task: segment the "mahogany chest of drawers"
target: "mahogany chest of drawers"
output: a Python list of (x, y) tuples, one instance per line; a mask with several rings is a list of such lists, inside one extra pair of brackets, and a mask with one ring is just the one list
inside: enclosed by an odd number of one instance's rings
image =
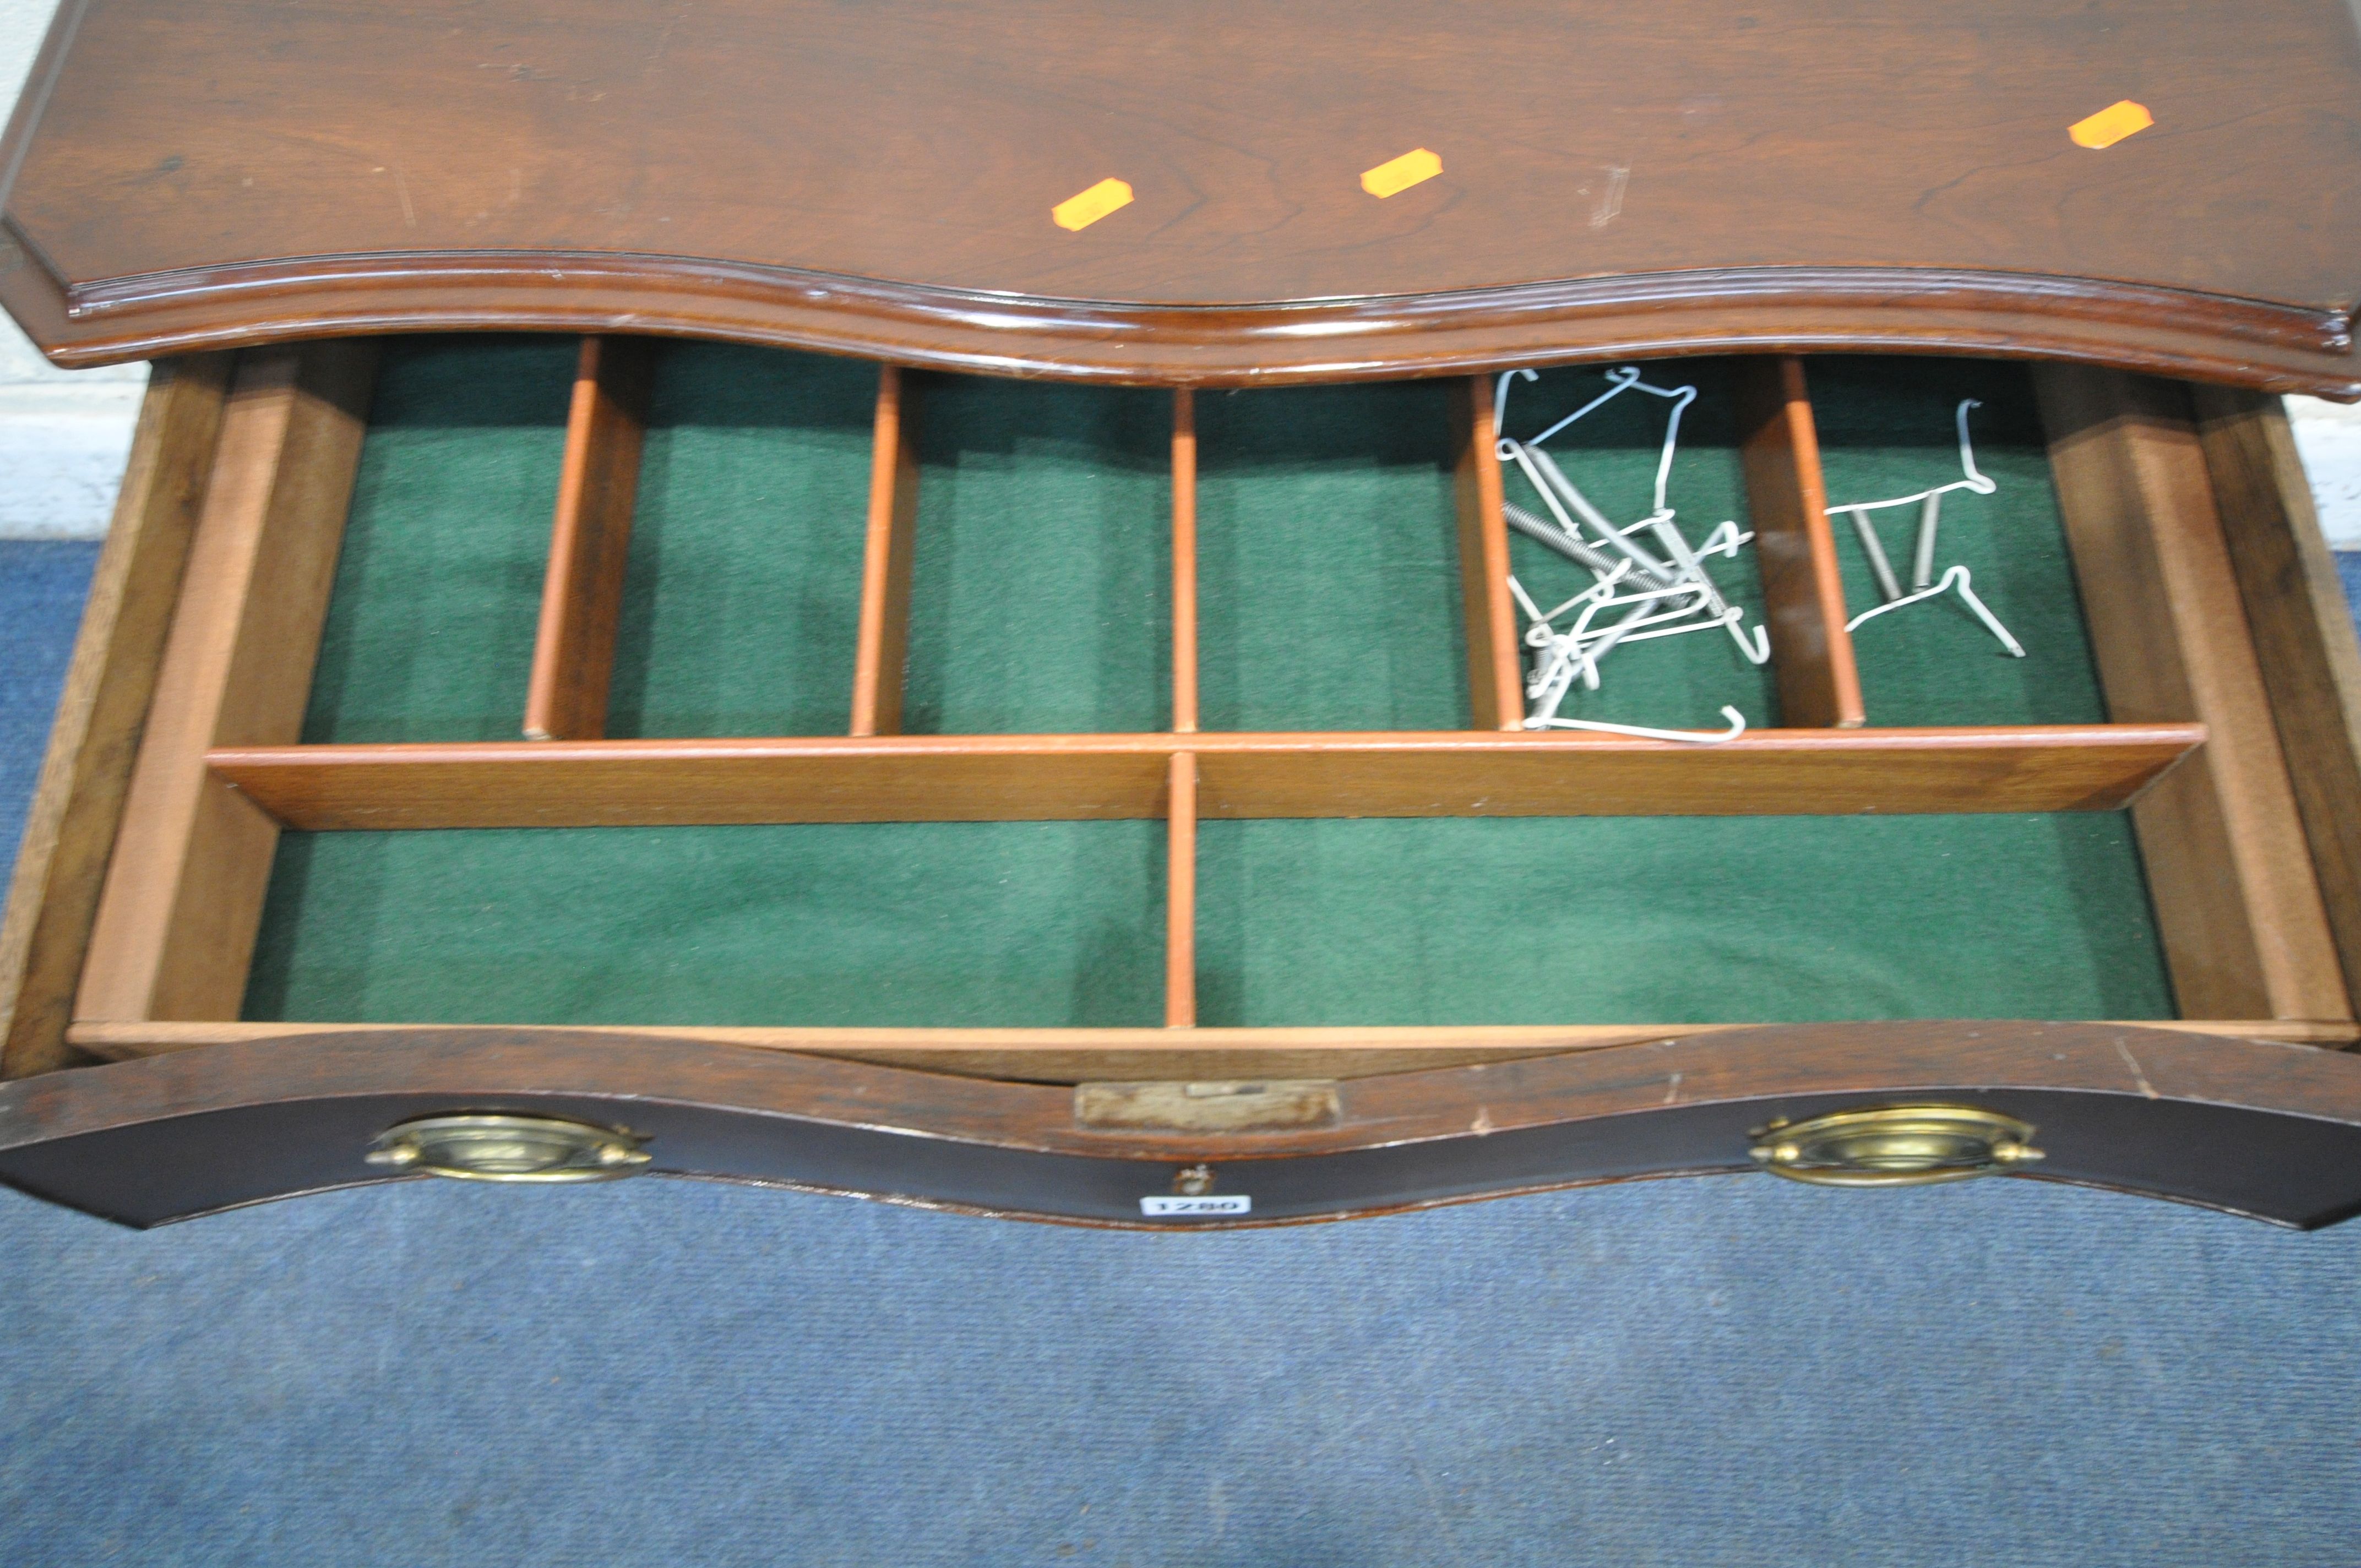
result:
[[(623, 5), (147, 9), (97, 0), (65, 12), (7, 139), (0, 300), (60, 363), (157, 362), (0, 935), (0, 1180), (133, 1224), (372, 1179), (714, 1176), (1072, 1223), (1206, 1226), (1331, 1218), (1592, 1180), (1756, 1168), (1853, 1186), (2005, 1172), (2119, 1187), (2312, 1226), (2361, 1207), (2361, 660), (2275, 392), (2351, 394), (2355, 170), (2328, 122), (2361, 73), (2350, 11), (2297, 1), (2158, 17), (2128, 46), (2028, 4), (1865, 20), (1697, 5), (1461, 9), (1391, 0), (1340, 19), (1234, 4), (1150, 20), (1074, 5), (727, 6), (665, 30)], [(1529, 729), (1529, 607), (1594, 585), (1510, 521), (1552, 501), (1525, 444), (1633, 373), (1667, 397), (1619, 397), (1542, 446), (1620, 526), (1657, 514), (1746, 536), (1701, 566), (1767, 657), (1710, 632), (1620, 651), (1562, 711), (1609, 729)], [(1945, 487), (1939, 548), (2022, 658), (1950, 593), (1893, 613), (1848, 509)]]

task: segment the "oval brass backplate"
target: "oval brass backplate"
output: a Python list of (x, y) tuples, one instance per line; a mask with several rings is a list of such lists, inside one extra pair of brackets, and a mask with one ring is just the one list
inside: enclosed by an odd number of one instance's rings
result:
[(1794, 1124), (1777, 1121), (1754, 1132), (1751, 1156), (1766, 1169), (1788, 1179), (1817, 1185), (1847, 1187), (1894, 1187), (1934, 1184), (2008, 1172), (2045, 1157), (2030, 1144), (2037, 1129), (2022, 1120), (1971, 1107), (1916, 1105), (1837, 1112)]
[(605, 1180), (632, 1174), (650, 1161), (638, 1137), (617, 1130), (556, 1118), (497, 1113), (462, 1113), (420, 1118), (396, 1124), (375, 1138), (365, 1158), (371, 1166), (468, 1180), (552, 1183)]

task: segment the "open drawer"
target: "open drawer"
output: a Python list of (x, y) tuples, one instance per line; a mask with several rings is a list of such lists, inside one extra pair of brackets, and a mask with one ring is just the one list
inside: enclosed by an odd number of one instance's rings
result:
[[(2361, 1206), (2361, 1061), (2346, 972), (2361, 973), (2356, 652), (2275, 400), (2104, 370), (1959, 360), (1696, 360), (1647, 367), (1652, 383), (1696, 388), (1673, 451), (1661, 399), (1622, 398), (1545, 446), (1600, 510), (1631, 519), (1664, 487), (1682, 515), (1752, 536), (1708, 563), (1733, 633), (1632, 641), (1555, 710), (1589, 729), (1529, 729), (1528, 614), (1592, 580), (1508, 521), (1552, 503), (1496, 422), (1524, 430), (1617, 384), (1598, 367), (1560, 367), (1532, 384), (1460, 378), (1224, 393), (981, 379), (732, 345), (475, 336), (326, 343), (159, 363), (19, 865), (0, 958), (9, 1082), (0, 1086), (0, 1179), (130, 1223), (420, 1172), (567, 1180), (648, 1172), (737, 1178), (1077, 1223), (1221, 1225), (1334, 1217), (1594, 1179), (1759, 1168), (1848, 1185), (2011, 1172), (2118, 1186), (2311, 1225)], [(1935, 560), (1952, 591), (1864, 619), (1885, 597), (1849, 510), (1948, 484)]]

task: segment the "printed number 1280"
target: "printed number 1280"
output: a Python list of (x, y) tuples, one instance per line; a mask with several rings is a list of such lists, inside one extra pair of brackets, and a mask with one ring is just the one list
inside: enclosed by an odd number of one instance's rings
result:
[(1193, 1196), (1148, 1196), (1139, 1200), (1143, 1216), (1155, 1217), (1235, 1215), (1251, 1213), (1251, 1197), (1243, 1194), (1224, 1195)]

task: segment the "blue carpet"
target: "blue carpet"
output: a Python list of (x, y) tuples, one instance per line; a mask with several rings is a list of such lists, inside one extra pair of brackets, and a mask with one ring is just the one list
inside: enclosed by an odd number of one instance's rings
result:
[(2012, 1181), (1883, 1195), (1823, 1192), (1748, 1177), (1642, 1184), (1346, 1224), (1225, 1236), (1112, 1234), (926, 1213), (847, 1201), (684, 1182), (523, 1192), (423, 1183), (321, 1197), (138, 1235), (0, 1193), (11, 1258), (0, 1279), (0, 1552), (11, 1563), (676, 1564), (2352, 1564), (2361, 1547), (2361, 1225), (2306, 1236), (2156, 1202)]
[[(1286, 1564), (2260, 1564), (2301, 1568), (2361, 1560), (2361, 1223), (2308, 1237), (2159, 1203), (2014, 1180), (1912, 1193), (1831, 1193), (1737, 1177), (1591, 1190), (1343, 1225), (1221, 1236), (1111, 1234), (982, 1221), (780, 1192), (666, 1181), (529, 1191), (423, 1183), (327, 1196), (134, 1234), (0, 1191), (0, 1563), (24, 1563)], [(71, 628), (49, 547), (0, 545), (1, 762), (0, 829), (12, 843), (38, 744), (18, 715), (48, 702)]]
[(0, 541), (0, 865), (13, 865), (25, 809), (43, 760), (49, 723), (99, 546), (93, 542)]

